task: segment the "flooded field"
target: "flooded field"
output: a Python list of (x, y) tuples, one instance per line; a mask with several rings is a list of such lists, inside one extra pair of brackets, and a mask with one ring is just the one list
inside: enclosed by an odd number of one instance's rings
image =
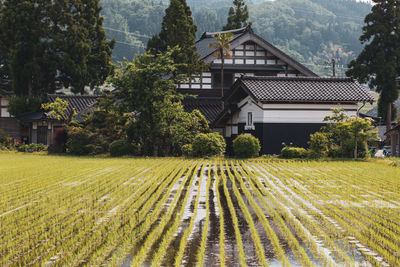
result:
[(224, 160), (142, 159), (109, 159), (58, 157), (0, 153), (0, 238), (0, 266), (293, 266), (400, 266), (400, 169), (373, 162), (331, 162), (260, 160), (244, 161)]

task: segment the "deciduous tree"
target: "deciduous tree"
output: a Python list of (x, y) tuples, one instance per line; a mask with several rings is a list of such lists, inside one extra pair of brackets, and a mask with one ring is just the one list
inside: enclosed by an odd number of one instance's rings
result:
[(155, 156), (176, 154), (181, 152), (181, 146), (192, 140), (188, 139), (200, 132), (208, 131), (208, 124), (202, 115), (197, 112), (189, 113), (184, 112), (181, 102), (183, 96), (176, 92), (176, 81), (173, 75), (177, 67), (172, 58), (172, 54), (176, 53), (176, 49), (172, 49), (163, 54), (161, 53), (156, 55), (146, 54), (136, 58), (131, 62), (126, 62), (124, 67), (118, 70), (113, 79), (113, 84), (119, 89), (115, 97), (119, 100), (115, 108), (121, 112), (128, 112), (132, 114), (132, 118), (130, 123), (127, 128), (128, 136), (130, 140), (141, 145), (141, 152), (146, 155), (151, 155)]

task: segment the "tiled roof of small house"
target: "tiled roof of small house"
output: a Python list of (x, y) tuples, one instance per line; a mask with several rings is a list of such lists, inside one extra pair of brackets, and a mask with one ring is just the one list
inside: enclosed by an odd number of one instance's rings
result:
[(374, 100), (373, 96), (363, 87), (357, 82), (350, 78), (331, 78), (309, 77), (249, 77), (243, 76), (237, 83), (241, 84), (244, 89), (258, 101), (269, 102), (337, 102), (341, 103), (350, 102), (373, 102)]
[[(68, 106), (65, 115), (64, 119), (68, 118), (70, 117), (74, 109), (77, 113), (76, 120), (82, 120), (85, 114), (97, 103), (98, 95), (74, 95), (52, 94), (48, 94), (46, 100), (47, 104), (53, 102), (58, 98), (68, 101)], [(19, 115), (17, 119), (22, 122), (33, 122), (37, 121), (50, 120), (55, 119), (48, 115), (48, 112), (42, 111), (36, 112), (30, 112)]]
[(222, 105), (221, 100), (217, 99), (213, 99), (209, 98), (205, 99), (197, 98), (196, 99), (190, 98), (185, 98), (183, 101), (184, 106), (184, 110), (187, 112), (191, 112), (196, 109), (200, 111), (206, 119), (210, 122), (214, 121), (217, 116), (218, 116), (222, 109)]
[(69, 95), (53, 94), (49, 94), (47, 97), (48, 102), (53, 102), (58, 98), (68, 101), (68, 106), (66, 111), (65, 114), (67, 118), (70, 116), (74, 109), (78, 114), (87, 112), (87, 110), (91, 108), (96, 104), (99, 97), (98, 95)]

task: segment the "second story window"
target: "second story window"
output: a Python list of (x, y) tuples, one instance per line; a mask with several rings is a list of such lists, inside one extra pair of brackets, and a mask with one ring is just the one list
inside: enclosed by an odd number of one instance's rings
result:
[[(233, 73), (224, 73), (224, 89), (229, 89), (233, 84), (233, 75), (234, 77)], [(214, 89), (222, 88), (221, 87), (221, 74), (219, 73), (213, 73), (212, 84)]]

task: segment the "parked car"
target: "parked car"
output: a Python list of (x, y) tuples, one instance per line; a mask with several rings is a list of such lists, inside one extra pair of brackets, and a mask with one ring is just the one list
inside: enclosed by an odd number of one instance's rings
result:
[(383, 152), (386, 158), (387, 157), (388, 157), (392, 155), (392, 150), (391, 146), (384, 146), (383, 148)]

